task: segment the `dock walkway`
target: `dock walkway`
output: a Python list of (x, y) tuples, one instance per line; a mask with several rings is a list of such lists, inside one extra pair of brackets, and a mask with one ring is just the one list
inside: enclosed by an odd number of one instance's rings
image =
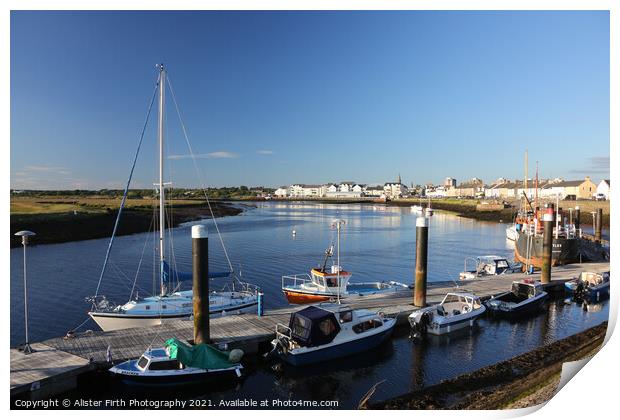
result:
[[(72, 338), (54, 338), (34, 345), (35, 349), (44, 349), (31, 355), (26, 355), (16, 350), (11, 349), (11, 395), (38, 388), (57, 377), (76, 376), (93, 367), (93, 362), (105, 362), (108, 346), (115, 362), (139, 357), (149, 346), (158, 347), (171, 337), (187, 340), (193, 338), (193, 320), (172, 320), (152, 328), (138, 328), (106, 332), (90, 331), (77, 334)], [(230, 315), (210, 320), (211, 338), (216, 345), (242, 349), (248, 354), (255, 354), (273, 339), (276, 323), (288, 323), (291, 312), (298, 310), (300, 306), (289, 306), (268, 311), (260, 318), (253, 314)], [(371, 308), (397, 318), (402, 324), (414, 309), (411, 289), (396, 294), (348, 297), (342, 301), (353, 308)], [(484, 299), (508, 290), (513, 280), (530, 277), (538, 279), (541, 274), (528, 275), (520, 273), (497, 276), (490, 276), (472, 280), (459, 282), (460, 289), (469, 291)], [(552, 281), (548, 287), (562, 287), (563, 283), (578, 276), (581, 271), (608, 271), (610, 264), (606, 263), (579, 263), (552, 269)], [(439, 303), (446, 293), (455, 289), (456, 283), (429, 283), (427, 293), (427, 304)]]

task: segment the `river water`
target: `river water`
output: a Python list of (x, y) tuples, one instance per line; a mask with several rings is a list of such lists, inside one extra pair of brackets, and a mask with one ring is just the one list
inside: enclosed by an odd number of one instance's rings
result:
[[(485, 318), (474, 331), (455, 337), (425, 340), (415, 343), (408, 339), (406, 328), (397, 330), (394, 340), (388, 341), (376, 351), (312, 368), (274, 371), (270, 365), (257, 361), (248, 361), (247, 377), (233, 388), (190, 389), (182, 398), (209, 398), (214, 404), (239, 398), (268, 399), (338, 400), (340, 408), (354, 408), (365, 393), (376, 383), (385, 380), (377, 389), (373, 401), (402, 394), (517, 355), (599, 324), (608, 318), (608, 302), (588, 306), (566, 301), (560, 296), (551, 300), (547, 310), (524, 320), (510, 322)], [(322, 262), (323, 252), (336, 237), (331, 222), (338, 217), (347, 221), (341, 237), (341, 265), (354, 273), (351, 281), (393, 280), (412, 283), (415, 246), (415, 218), (408, 208), (366, 204), (339, 205), (310, 203), (282, 203), (264, 202), (238, 215), (217, 220), (233, 266), (245, 280), (259, 285), (265, 293), (266, 306), (272, 308), (287, 305), (280, 291), (282, 274), (305, 273), (313, 266)], [(94, 295), (108, 240), (100, 239), (62, 244), (34, 246), (28, 248), (28, 274), (31, 342), (62, 335), (85, 320), (89, 305), (83, 298)], [(437, 211), (430, 222), (428, 275), (430, 282), (458, 279), (465, 257), (494, 254), (512, 258), (513, 250), (505, 238), (505, 224), (481, 222)], [(116, 238), (112, 253), (110, 267), (99, 292), (122, 304), (128, 299), (138, 264), (142, 261), (137, 283), (141, 296), (153, 292), (154, 282), (153, 234), (144, 233)], [(22, 249), (12, 249), (11, 254), (11, 345), (23, 343)], [(171, 230), (175, 246), (167, 250), (167, 255), (174, 255), (178, 270), (191, 271), (191, 223)], [(206, 220), (210, 236), (210, 263), (214, 271), (228, 268), (212, 220)], [(113, 396), (121, 391), (113, 385), (109, 389), (97, 391), (97, 395)], [(83, 328), (97, 328), (90, 320)]]

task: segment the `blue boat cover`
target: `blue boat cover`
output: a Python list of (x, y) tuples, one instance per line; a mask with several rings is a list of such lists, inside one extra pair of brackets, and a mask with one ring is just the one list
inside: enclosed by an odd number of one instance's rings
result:
[[(167, 282), (171, 279), (181, 281), (187, 280), (191, 280), (193, 277), (192, 273), (176, 271), (177, 270), (172, 269), (166, 261), (164, 261), (164, 282)], [(229, 271), (217, 272), (213, 272), (209, 271), (209, 279), (230, 277), (229, 276), (233, 273)]]
[(333, 313), (314, 306), (310, 306), (291, 315), (289, 326), (292, 336), (300, 345), (310, 347), (326, 344), (332, 342), (340, 330), (340, 326)]

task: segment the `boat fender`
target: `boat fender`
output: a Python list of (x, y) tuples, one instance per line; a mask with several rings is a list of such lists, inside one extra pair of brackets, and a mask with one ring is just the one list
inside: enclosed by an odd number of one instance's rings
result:
[(244, 354), (243, 350), (239, 349), (234, 349), (230, 351), (229, 358), (229, 362), (234, 363), (239, 363), (241, 360)]

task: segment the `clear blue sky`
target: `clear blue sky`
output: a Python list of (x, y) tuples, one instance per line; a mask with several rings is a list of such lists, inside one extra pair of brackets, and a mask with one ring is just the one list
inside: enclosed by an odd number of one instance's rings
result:
[[(529, 148), (530, 174), (539, 160), (541, 176), (577, 179), (589, 175), (596, 181), (609, 176), (609, 16), (607, 12), (13, 12), (11, 18), (11, 188), (120, 188), (125, 182), (156, 75), (155, 63), (166, 63), (196, 155), (207, 185), (277, 185), (348, 180), (369, 183), (391, 181), (400, 173), (405, 183), (441, 182), (447, 175), (462, 180), (476, 176), (488, 182), (500, 177), (523, 178), (523, 151)], [(135, 187), (148, 187), (156, 180), (154, 118), (138, 165)], [(178, 186), (199, 186), (190, 159), (167, 159), (171, 180)], [(168, 108), (168, 156), (188, 154), (171, 102)]]

